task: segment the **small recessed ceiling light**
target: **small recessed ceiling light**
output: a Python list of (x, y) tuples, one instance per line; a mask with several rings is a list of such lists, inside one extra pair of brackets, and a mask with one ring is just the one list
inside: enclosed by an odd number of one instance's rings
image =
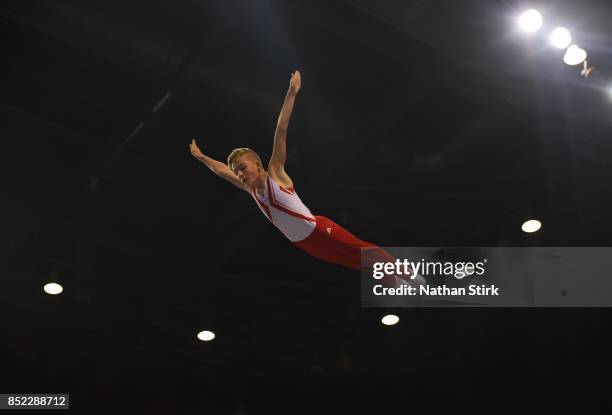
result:
[(391, 314), (392, 315), (387, 315), (382, 318), (381, 321), (384, 325), (388, 325), (388, 326), (397, 324), (399, 321), (399, 317)]
[(54, 283), (47, 283), (44, 287), (44, 291), (49, 294), (54, 295), (60, 294), (63, 290), (63, 288), (60, 284)]
[(569, 31), (565, 28), (559, 27), (552, 32), (550, 36), (550, 41), (553, 46), (560, 49), (564, 49), (568, 47), (571, 43), (571, 35)]
[(203, 341), (210, 341), (214, 339), (215, 338), (215, 334), (213, 332), (209, 331), (202, 331), (197, 334), (197, 338)]
[(534, 32), (540, 29), (542, 25), (542, 16), (537, 10), (531, 9), (522, 14), (519, 18), (519, 27), (525, 32), (529, 33)]
[(527, 221), (523, 223), (521, 228), (524, 232), (528, 233), (532, 233), (538, 231), (541, 227), (542, 225), (540, 221), (533, 219)]

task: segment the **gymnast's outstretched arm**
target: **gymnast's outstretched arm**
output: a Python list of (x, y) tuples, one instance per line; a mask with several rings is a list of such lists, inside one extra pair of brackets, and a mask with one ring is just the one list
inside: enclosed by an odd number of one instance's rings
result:
[(293, 182), (285, 171), (286, 149), (286, 139), (288, 127), (297, 94), (301, 87), (301, 77), (300, 72), (296, 70), (292, 75), (290, 80), (290, 84), (278, 119), (274, 137), (274, 144), (272, 154), (268, 166), (268, 172), (278, 181), (283, 185), (287, 187), (293, 186)]
[(251, 190), (244, 184), (240, 180), (228, 166), (203, 154), (197, 145), (194, 138), (190, 144), (191, 154), (198, 160), (205, 164), (210, 170), (218, 176), (228, 181), (237, 187), (248, 192)]

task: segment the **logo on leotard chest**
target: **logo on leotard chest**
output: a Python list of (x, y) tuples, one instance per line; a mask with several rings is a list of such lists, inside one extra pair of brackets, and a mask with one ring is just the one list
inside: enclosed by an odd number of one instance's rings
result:
[(333, 229), (329, 227), (327, 228), (326, 229), (328, 234), (331, 235), (331, 230)]

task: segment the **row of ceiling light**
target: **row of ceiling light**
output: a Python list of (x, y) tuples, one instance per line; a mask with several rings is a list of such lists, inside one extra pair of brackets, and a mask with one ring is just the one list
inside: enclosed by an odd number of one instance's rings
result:
[[(563, 59), (565, 63), (572, 66), (581, 64), (587, 59), (587, 52), (576, 44), (572, 44), (572, 36), (568, 29), (564, 27), (558, 27), (552, 31), (549, 36), (550, 43), (557, 48), (566, 50)], [(519, 27), (526, 33), (533, 33), (538, 31), (543, 25), (543, 20), (541, 15), (536, 9), (532, 9), (521, 14), (518, 20)]]
[[(535, 219), (531, 219), (523, 223), (522, 230), (527, 233), (531, 233), (535, 232), (541, 228), (541, 222)], [(59, 284), (55, 282), (51, 282), (44, 285), (44, 290), (47, 294), (56, 295), (63, 292), (63, 287)], [(393, 314), (389, 314), (381, 318), (381, 323), (387, 326), (391, 326), (397, 324), (400, 320), (398, 316)], [(205, 330), (200, 332), (195, 336), (202, 341), (211, 341), (216, 337), (213, 331)]]

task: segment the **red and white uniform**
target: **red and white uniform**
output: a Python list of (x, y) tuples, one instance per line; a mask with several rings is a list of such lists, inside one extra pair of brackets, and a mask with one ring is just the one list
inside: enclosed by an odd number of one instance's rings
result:
[[(271, 222), (297, 247), (317, 258), (324, 261), (338, 264), (356, 270), (361, 270), (362, 266), (371, 268), (373, 262), (394, 262), (395, 258), (391, 254), (374, 244), (361, 240), (342, 227), (326, 217), (312, 214), (299, 198), (293, 187), (287, 188), (281, 186), (271, 177), (267, 175), (264, 193), (262, 197), (252, 188), (252, 195), (262, 211)], [(391, 275), (385, 283), (392, 286), (396, 285), (397, 281)]]
[(252, 194), (262, 211), (268, 218), (290, 241), (295, 242), (306, 239), (313, 231), (316, 225), (316, 220), (310, 211), (302, 202), (296, 193), (294, 187), (286, 188), (281, 186), (271, 177), (267, 174), (264, 193), (262, 197), (252, 188)]

